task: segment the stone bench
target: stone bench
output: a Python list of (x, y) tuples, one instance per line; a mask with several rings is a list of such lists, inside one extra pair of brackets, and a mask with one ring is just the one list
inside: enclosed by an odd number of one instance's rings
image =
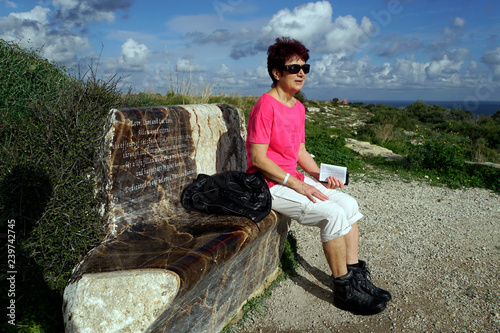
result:
[(212, 104), (114, 110), (110, 112), (107, 131), (103, 141), (100, 191), (106, 198), (103, 212), (108, 224), (107, 236), (100, 245), (91, 250), (84, 259), (74, 270), (64, 293), (63, 313), (67, 332), (219, 332), (253, 293), (276, 273), (288, 230), (289, 220), (273, 211), (257, 225), (248, 218), (242, 217), (189, 213), (180, 205), (180, 195), (183, 188), (194, 180), (199, 173), (213, 174), (231, 170), (245, 170), (246, 164), (245, 142), (246, 134), (244, 117), (241, 110), (222, 104)]

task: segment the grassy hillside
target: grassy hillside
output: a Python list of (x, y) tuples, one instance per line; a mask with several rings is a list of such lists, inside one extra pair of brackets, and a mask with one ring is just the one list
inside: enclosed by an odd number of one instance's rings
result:
[[(2, 248), (1, 261), (4, 266), (10, 254), (15, 261), (15, 288), (16, 312), (16, 323), (21, 331), (57, 332), (62, 330), (61, 308), (62, 300), (61, 295), (72, 268), (94, 246), (99, 243), (103, 235), (103, 223), (97, 210), (101, 199), (95, 192), (94, 174), (98, 139), (102, 136), (104, 119), (110, 108), (130, 105), (133, 96), (122, 96), (116, 87), (119, 80), (113, 78), (107, 81), (98, 80), (91, 69), (79, 77), (69, 76), (64, 69), (40, 57), (36, 51), (26, 51), (13, 44), (0, 40), (0, 226), (2, 233), (14, 234), (16, 239), (11, 239), (10, 248)], [(2, 293), (2, 304), (9, 303), (8, 294)], [(7, 290), (8, 281), (2, 276), (2, 290)], [(12, 329), (12, 325), (3, 325), (2, 329)]]
[[(306, 133), (308, 150), (315, 155), (318, 162), (343, 164), (355, 170), (368, 164), (386, 168), (397, 168), (414, 174), (417, 178), (421, 176), (421, 172), (445, 176), (448, 167), (462, 170), (464, 162), (473, 162), (480, 163), (487, 162), (500, 164), (500, 109), (493, 116), (476, 116), (470, 111), (458, 109), (453, 110), (417, 101), (403, 110), (387, 105), (378, 105), (357, 103), (345, 105), (335, 103), (331, 101), (321, 101), (307, 100), (305, 95), (300, 94), (300, 99), (306, 107), (307, 111)], [(352, 138), (388, 148), (401, 155), (408, 155), (408, 159), (398, 164), (370, 159), (362, 158), (345, 148), (345, 138)], [(243, 109), (247, 118), (253, 105), (258, 97), (209, 96), (208, 103), (226, 103)], [(485, 171), (482, 167), (476, 165), (472, 170), (465, 168), (467, 182), (456, 184), (451, 178), (448, 183), (452, 186), (476, 186), (489, 188), (498, 191), (498, 184), (496, 186), (474, 182), (470, 183), (473, 173)], [(166, 104), (172, 102), (168, 96), (160, 96), (156, 102)], [(441, 181), (447, 183), (446, 178)]]

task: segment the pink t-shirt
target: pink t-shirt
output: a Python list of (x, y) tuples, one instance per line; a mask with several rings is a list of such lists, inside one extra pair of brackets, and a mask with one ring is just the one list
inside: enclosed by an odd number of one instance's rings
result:
[[(247, 172), (254, 172), (259, 170), (251, 164), (250, 143), (265, 144), (269, 145), (267, 152), (267, 157), (271, 159), (285, 171), (303, 181), (305, 176), (297, 170), (298, 154), (301, 143), (305, 142), (305, 107), (297, 100), (295, 105), (291, 107), (286, 106), (265, 92), (259, 99), (252, 109), (248, 120), (246, 145), (247, 153)], [(271, 187), (278, 183), (267, 179), (268, 186)]]

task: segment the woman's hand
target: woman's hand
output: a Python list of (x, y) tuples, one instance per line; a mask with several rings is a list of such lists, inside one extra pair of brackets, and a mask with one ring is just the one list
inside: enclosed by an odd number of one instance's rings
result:
[(304, 182), (300, 182), (299, 186), (294, 186), (293, 189), (297, 192), (308, 197), (312, 202), (316, 203), (316, 198), (322, 201), (325, 201), (329, 199), (328, 197), (315, 187)]
[(330, 189), (343, 188), (344, 186), (344, 184), (340, 180), (333, 176), (329, 176), (326, 180), (326, 182), (322, 182), (322, 184), (326, 187)]
[[(316, 203), (316, 198), (322, 201), (329, 200), (328, 196), (324, 194), (315, 187), (304, 182), (300, 182), (298, 186), (293, 187), (295, 191), (308, 197), (312, 202)], [(340, 180), (333, 176), (331, 176), (326, 179), (326, 182), (321, 182), (325, 187), (330, 189), (343, 188), (344, 184)]]

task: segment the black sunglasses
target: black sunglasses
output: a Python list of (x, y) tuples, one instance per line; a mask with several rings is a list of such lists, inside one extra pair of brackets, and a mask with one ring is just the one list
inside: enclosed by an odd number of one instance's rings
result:
[(287, 71), (291, 74), (295, 74), (299, 73), (301, 69), (303, 70), (304, 74), (305, 74), (309, 73), (310, 69), (310, 65), (308, 64), (301, 65), (295, 64), (291, 64), (293, 65), (286, 65), (282, 67), (282, 69)]

